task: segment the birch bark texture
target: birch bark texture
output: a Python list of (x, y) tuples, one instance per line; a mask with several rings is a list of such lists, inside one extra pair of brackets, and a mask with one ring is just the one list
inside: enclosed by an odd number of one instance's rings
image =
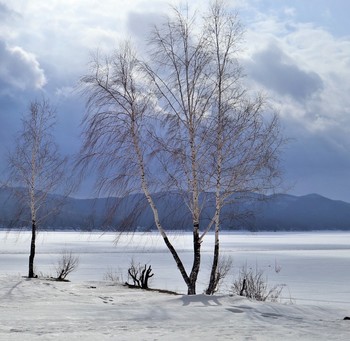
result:
[[(252, 96), (244, 86), (243, 72), (238, 59), (243, 30), (236, 14), (229, 11), (224, 2), (215, 0), (204, 14), (175, 8), (162, 24), (154, 27), (150, 35), (149, 48), (145, 54), (139, 57), (129, 42), (122, 43), (112, 56), (95, 55), (92, 61), (90, 73), (81, 79), (82, 90), (87, 99), (87, 111), (84, 121), (83, 144), (79, 161), (83, 168), (93, 165), (99, 174), (97, 185), (101, 191), (117, 193), (143, 192), (152, 211), (155, 225), (172, 255), (188, 289), (188, 294), (196, 294), (196, 285), (201, 263), (201, 245), (208, 232), (214, 230), (215, 244), (212, 267), (207, 294), (214, 294), (220, 252), (219, 239), (223, 207), (239, 196), (273, 188), (279, 175), (278, 153), (283, 140), (280, 136), (277, 115), (269, 109), (262, 95)], [(182, 197), (182, 205), (191, 215), (193, 239), (193, 261), (187, 271), (167, 232), (154, 199), (155, 192), (176, 193)], [(211, 207), (212, 217), (203, 217), (205, 207)]]

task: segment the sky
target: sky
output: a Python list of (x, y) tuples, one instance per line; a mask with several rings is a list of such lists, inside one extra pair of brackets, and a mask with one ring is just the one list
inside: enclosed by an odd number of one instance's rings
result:
[[(280, 116), (283, 136), (290, 140), (281, 153), (284, 182), (281, 191), (296, 195), (315, 193), (334, 199), (350, 201), (350, 25), (348, 21), (350, 2), (343, 0), (227, 0), (228, 7), (238, 13), (245, 30), (243, 50), (240, 58), (245, 70), (246, 82), (252, 90), (259, 89), (267, 94), (271, 103)], [(87, 73), (91, 53), (98, 49), (107, 53), (115, 48), (120, 40), (127, 38), (135, 41), (137, 46), (144, 47), (151, 25), (159, 23), (163, 15), (169, 12), (169, 4), (179, 4), (174, 0), (106, 0), (102, 1), (90, 0), (12, 0), (11, 2), (0, 0), (0, 168), (3, 173), (6, 165), (6, 154), (12, 147), (15, 133), (21, 128), (21, 116), (27, 112), (30, 101), (46, 97), (56, 109), (58, 120), (55, 136), (63, 154), (78, 152), (80, 145), (81, 119), (85, 109), (83, 100), (75, 89), (80, 77)], [(207, 7), (207, 0), (191, 0), (190, 6), (201, 9)], [(82, 190), (80, 195), (90, 195)]]

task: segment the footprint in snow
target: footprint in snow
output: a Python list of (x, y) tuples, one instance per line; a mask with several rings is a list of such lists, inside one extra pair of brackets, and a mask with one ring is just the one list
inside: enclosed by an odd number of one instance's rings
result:
[(103, 297), (105, 296), (99, 296), (100, 299), (102, 299), (103, 303), (107, 303), (106, 304), (114, 301), (112, 297), (107, 297), (109, 296)]

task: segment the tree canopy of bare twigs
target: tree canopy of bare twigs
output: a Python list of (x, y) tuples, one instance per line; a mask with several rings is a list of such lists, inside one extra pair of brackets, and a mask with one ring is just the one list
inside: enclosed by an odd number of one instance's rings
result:
[(34, 101), (30, 103), (28, 113), (22, 120), (23, 126), (17, 137), (13, 151), (10, 152), (8, 157), (9, 171), (9, 180), (7, 184), (13, 187), (13, 192), (19, 204), (19, 208), (17, 220), (23, 224), (31, 226), (31, 243), (29, 261), (29, 268), (28, 277), (31, 278), (35, 276), (34, 271), (34, 261), (36, 245), (36, 236), (42, 222), (50, 216), (56, 213), (63, 202), (63, 200), (52, 202), (53, 196), (48, 196), (60, 188), (66, 177), (65, 173), (66, 169), (67, 159), (60, 156), (57, 145), (55, 144), (52, 133), (55, 122), (55, 113), (47, 100), (43, 99), (42, 101)]
[[(91, 165), (97, 168), (101, 176), (98, 185), (101, 190), (111, 189), (115, 192), (137, 191), (142, 190), (152, 210), (156, 226), (173, 256), (188, 288), (188, 294), (196, 294), (196, 283), (201, 261), (201, 244), (206, 234), (211, 230), (215, 230), (215, 244), (211, 276), (207, 294), (213, 294), (217, 283), (219, 248), (219, 234), (223, 207), (234, 199), (234, 194), (258, 192), (273, 188), (275, 180), (278, 176), (278, 154), (281, 141), (277, 116), (269, 109), (263, 96), (251, 96), (242, 83), (243, 74), (238, 58), (243, 30), (236, 14), (228, 11), (224, 2), (214, 1), (202, 16), (197, 12), (191, 16), (188, 8), (184, 11), (174, 8), (172, 13), (162, 25), (154, 28), (150, 36), (148, 56), (139, 57), (129, 42), (122, 44), (112, 56), (103, 58), (97, 54), (91, 65), (91, 72), (82, 78), (82, 88), (87, 100), (87, 112), (84, 122), (84, 142), (79, 163), (85, 167)], [(192, 218), (193, 246), (193, 262), (188, 273), (169, 239), (152, 194), (156, 191), (175, 191), (180, 194)], [(202, 214), (203, 207), (212, 206), (214, 214), (206, 222)], [(207, 192), (215, 193), (215, 202), (207, 199)]]

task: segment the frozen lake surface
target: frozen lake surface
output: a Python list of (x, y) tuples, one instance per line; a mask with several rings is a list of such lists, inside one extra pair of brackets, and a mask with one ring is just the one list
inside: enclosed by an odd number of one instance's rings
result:
[[(220, 291), (225, 293), (229, 292), (234, 277), (238, 275), (240, 267), (245, 265), (264, 270), (270, 284), (286, 284), (283, 295), (286, 300), (292, 299), (295, 303), (315, 303), (325, 305), (350, 306), (350, 232), (268, 233), (240, 233), (222, 233), (221, 238), (222, 253), (233, 258), (232, 272), (227, 278)], [(62, 250), (69, 250), (80, 256), (79, 269), (68, 277), (72, 282), (101, 281), (111, 269), (127, 281), (127, 270), (132, 258), (137, 263), (152, 265), (154, 275), (149, 286), (185, 293), (186, 287), (177, 269), (174, 261), (157, 233), (138, 233), (134, 235), (122, 235), (115, 244), (116, 234), (110, 233), (102, 234), (98, 232), (91, 233), (69, 232), (43, 232), (38, 235), (35, 266), (37, 272), (46, 275), (55, 275), (55, 265)], [(1, 231), (0, 236), (0, 273), (6, 275), (27, 275), (30, 235), (26, 232), (19, 233), (15, 232), (8, 233)], [(209, 275), (213, 246), (213, 235), (207, 235), (202, 245), (202, 263), (197, 292), (201, 293), (206, 287)], [(170, 237), (188, 269), (192, 266), (191, 233), (172, 233)]]

